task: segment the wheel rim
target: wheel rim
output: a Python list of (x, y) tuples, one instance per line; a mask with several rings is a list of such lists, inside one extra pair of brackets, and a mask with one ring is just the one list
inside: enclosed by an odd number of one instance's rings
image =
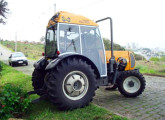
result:
[(133, 93), (137, 92), (140, 88), (141, 84), (140, 81), (137, 77), (131, 76), (129, 77), (128, 77), (124, 80), (123, 85), (125, 91), (129, 93)]
[(70, 72), (69, 75), (68, 73), (64, 79), (63, 83), (62, 87), (63, 85), (63, 91), (66, 97), (72, 100), (78, 100), (85, 96), (85, 95), (87, 92), (89, 85), (88, 80), (85, 74), (79, 71), (72, 71), (74, 72)]

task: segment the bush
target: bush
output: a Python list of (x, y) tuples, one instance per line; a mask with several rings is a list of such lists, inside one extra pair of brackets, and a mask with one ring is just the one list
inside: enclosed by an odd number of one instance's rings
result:
[(3, 120), (7, 119), (11, 117), (13, 117), (20, 118), (25, 111), (29, 106), (31, 102), (30, 98), (28, 96), (27, 92), (23, 91), (21, 86), (17, 87), (10, 84), (6, 84), (3, 88), (1, 93), (0, 94), (0, 119)]

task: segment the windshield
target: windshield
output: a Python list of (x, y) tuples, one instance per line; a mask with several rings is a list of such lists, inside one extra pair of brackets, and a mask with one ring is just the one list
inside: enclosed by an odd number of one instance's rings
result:
[(18, 57), (25, 57), (23, 53), (16, 53), (12, 54), (12, 56), (13, 58)]
[(45, 55), (48, 57), (54, 57), (56, 53), (57, 47), (56, 32), (55, 27), (52, 28), (47, 30), (46, 37), (45, 53)]

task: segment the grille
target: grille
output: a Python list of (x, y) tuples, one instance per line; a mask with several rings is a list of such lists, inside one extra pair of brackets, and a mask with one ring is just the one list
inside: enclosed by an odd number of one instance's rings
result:
[(131, 68), (133, 68), (135, 65), (135, 61), (134, 57), (132, 53), (130, 53), (131, 64)]

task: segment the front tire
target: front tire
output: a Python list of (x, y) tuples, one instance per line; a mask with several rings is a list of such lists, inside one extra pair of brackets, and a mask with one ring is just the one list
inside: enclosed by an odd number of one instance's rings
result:
[(141, 73), (137, 70), (132, 70), (130, 71), (125, 71), (121, 73), (118, 81), (118, 88), (121, 94), (125, 96), (126, 97), (136, 97), (140, 95), (144, 91), (146, 83), (145, 79)]
[(50, 101), (54, 103), (58, 108), (62, 110), (66, 110), (84, 107), (84, 106), (88, 105), (91, 100), (92, 102), (92, 99), (95, 94), (95, 89), (97, 88), (96, 83), (96, 78), (93, 70), (90, 65), (89, 65), (84, 61), (80, 59), (76, 58), (68, 58), (68, 59), (63, 61), (56, 66), (56, 68), (52, 69), (49, 74), (48, 80), (46, 82), (48, 93)]

